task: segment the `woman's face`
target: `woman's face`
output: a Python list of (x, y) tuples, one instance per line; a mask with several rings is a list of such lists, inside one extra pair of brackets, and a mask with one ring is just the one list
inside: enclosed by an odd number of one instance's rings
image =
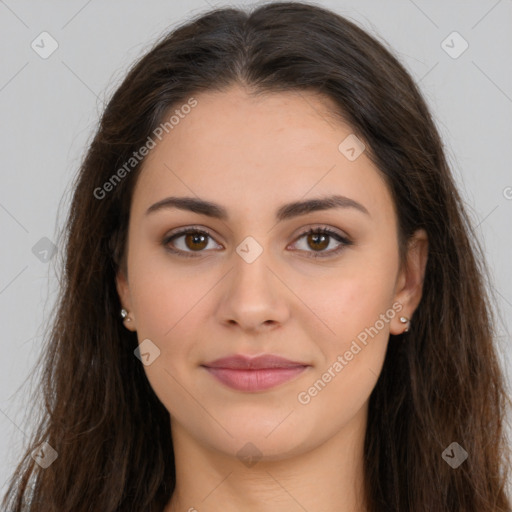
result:
[[(409, 251), (409, 267), (399, 269), (397, 222), (392, 199), (383, 179), (353, 136), (350, 128), (328, 116), (326, 101), (310, 93), (277, 93), (252, 99), (240, 88), (234, 87), (224, 92), (209, 92), (196, 95), (197, 105), (178, 121), (147, 156), (132, 199), (127, 246), (127, 277), (120, 271), (117, 282), (120, 297), (132, 320), (124, 326), (136, 331), (146, 362), (144, 369), (155, 392), (170, 414), (172, 426), (183, 430), (202, 445), (233, 456), (250, 441), (259, 456), (275, 459), (309, 451), (332, 437), (356, 429), (364, 429), (367, 403), (381, 370), (390, 333), (399, 335), (405, 328), (399, 316), (411, 317), (419, 302), (426, 259), (425, 233), (418, 232), (416, 248)], [(212, 361), (235, 355), (253, 356), (265, 354), (275, 355), (300, 364), (267, 370), (211, 369)], [(194, 209), (169, 205), (147, 210), (169, 197), (205, 201), (211, 205)], [(340, 196), (335, 207), (315, 208), (314, 200), (324, 200), (332, 196)], [(305, 234), (311, 228), (322, 228), (330, 233)], [(311, 208), (299, 207), (305, 201)], [(185, 229), (188, 233), (172, 236)]]

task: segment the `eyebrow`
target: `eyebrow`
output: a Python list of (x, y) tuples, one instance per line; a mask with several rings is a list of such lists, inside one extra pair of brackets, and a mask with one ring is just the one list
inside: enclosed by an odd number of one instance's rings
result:
[[(302, 201), (293, 202), (282, 205), (276, 212), (276, 220), (279, 222), (317, 211), (320, 211), (337, 208), (352, 208), (365, 214), (370, 215), (367, 209), (357, 201), (341, 195), (332, 195), (330, 196)], [(219, 204), (194, 197), (178, 197), (172, 196), (161, 200), (149, 207), (146, 212), (146, 215), (165, 209), (180, 209), (222, 220), (228, 220), (229, 216), (227, 210)]]

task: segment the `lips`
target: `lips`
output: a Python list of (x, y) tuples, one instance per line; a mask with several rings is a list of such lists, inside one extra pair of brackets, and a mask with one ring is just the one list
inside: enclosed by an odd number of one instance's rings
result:
[(219, 359), (205, 364), (205, 366), (212, 368), (224, 368), (244, 370), (251, 369), (289, 368), (300, 366), (309, 366), (305, 363), (292, 361), (279, 356), (266, 354), (260, 356), (252, 357), (241, 355), (235, 355)]
[(235, 355), (219, 359), (202, 365), (208, 372), (220, 382), (233, 389), (249, 392), (254, 392), (269, 389), (288, 381), (305, 371), (310, 365), (305, 363), (289, 360), (279, 356), (271, 355), (263, 355), (255, 357), (251, 357), (240, 355)]

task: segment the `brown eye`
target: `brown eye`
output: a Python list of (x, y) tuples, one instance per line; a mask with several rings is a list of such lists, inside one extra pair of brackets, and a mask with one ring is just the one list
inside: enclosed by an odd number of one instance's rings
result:
[[(306, 252), (308, 257), (317, 258), (335, 256), (346, 247), (353, 244), (348, 238), (342, 236), (336, 232), (326, 228), (313, 228), (299, 236), (298, 241), (305, 237), (306, 243), (306, 249), (300, 249), (304, 252)], [(325, 250), (330, 244), (333, 239), (338, 242), (338, 247), (332, 250), (327, 251)]]
[(198, 232), (191, 232), (184, 235), (185, 245), (192, 250), (199, 250), (204, 249), (207, 245), (207, 240), (205, 244), (205, 241), (208, 236)]
[(329, 244), (329, 236), (324, 234), (316, 233), (311, 233), (307, 235), (307, 242), (313, 244), (310, 246), (316, 250), (323, 251)]
[[(316, 258), (321, 257), (325, 258), (336, 255), (343, 250), (346, 246), (353, 245), (352, 241), (336, 232), (326, 228), (315, 228), (307, 231), (300, 235), (295, 243), (296, 245), (299, 240), (305, 239), (305, 248), (298, 250), (304, 252), (309, 257)], [(203, 230), (188, 227), (165, 238), (162, 243), (166, 250), (177, 255), (187, 257), (199, 257), (208, 247), (209, 240), (214, 240), (211, 234)], [(339, 246), (330, 250), (326, 250), (334, 240)], [(217, 244), (218, 249), (223, 247)]]
[(177, 232), (165, 238), (162, 243), (168, 251), (187, 257), (194, 257), (198, 252), (197, 256), (207, 248), (210, 239), (213, 240), (212, 236), (208, 232), (196, 229), (187, 228), (188, 229)]

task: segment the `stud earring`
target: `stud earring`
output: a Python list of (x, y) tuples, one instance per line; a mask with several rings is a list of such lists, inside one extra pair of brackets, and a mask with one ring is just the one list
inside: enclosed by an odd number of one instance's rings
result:
[(128, 315), (128, 313), (126, 309), (122, 308), (120, 314), (123, 319), (123, 320), (130, 321), (132, 321), (131, 320)]
[[(403, 317), (403, 316), (399, 319), (401, 323), (407, 324), (409, 321), (410, 320), (406, 317)], [(409, 331), (409, 327), (407, 325), (405, 329), (403, 332), (407, 332)]]

